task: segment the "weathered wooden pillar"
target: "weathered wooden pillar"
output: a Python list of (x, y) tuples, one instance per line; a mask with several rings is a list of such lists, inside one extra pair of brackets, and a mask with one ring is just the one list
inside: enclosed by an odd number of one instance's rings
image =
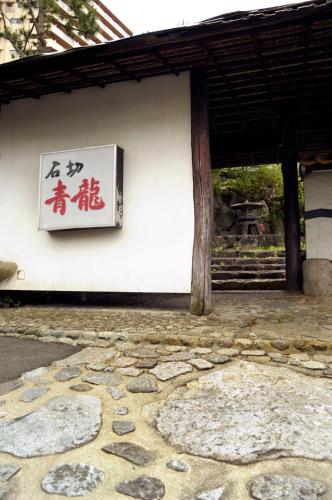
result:
[(300, 250), (300, 221), (299, 206), (298, 183), (298, 176), (297, 155), (295, 141), (294, 119), (289, 115), (285, 117), (285, 128), (284, 159), (282, 165), (282, 169), (284, 189), (284, 214), (285, 236), (286, 258), (286, 287), (288, 291), (293, 292), (301, 291), (302, 287), (302, 266)]
[(191, 305), (190, 312), (196, 315), (206, 315), (210, 313), (212, 308), (211, 273), (211, 255), (213, 220), (213, 199), (212, 178), (210, 154), (209, 126), (208, 115), (208, 102), (206, 88), (206, 79), (204, 70), (196, 69), (191, 71), (191, 100), (192, 122), (192, 149), (193, 183), (195, 226), (195, 232), (193, 252), (192, 273)]

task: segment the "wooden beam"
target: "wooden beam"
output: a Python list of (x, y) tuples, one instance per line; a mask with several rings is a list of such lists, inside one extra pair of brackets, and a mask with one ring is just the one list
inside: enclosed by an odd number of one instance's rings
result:
[(302, 265), (300, 249), (300, 217), (299, 210), (298, 177), (297, 154), (295, 140), (294, 117), (289, 114), (285, 116), (284, 141), (283, 147), (284, 153), (284, 159), (282, 163), (282, 169), (284, 188), (284, 214), (285, 236), (286, 260), (286, 287), (289, 292), (298, 292), (302, 290)]
[(210, 155), (208, 108), (208, 102), (206, 88), (205, 70), (196, 69), (191, 71), (191, 101), (192, 123), (192, 152), (195, 228), (195, 232), (193, 252), (192, 271), (191, 305), (190, 312), (195, 315), (206, 315), (210, 313), (212, 308), (211, 275), (211, 254), (213, 219), (213, 202), (212, 179)]

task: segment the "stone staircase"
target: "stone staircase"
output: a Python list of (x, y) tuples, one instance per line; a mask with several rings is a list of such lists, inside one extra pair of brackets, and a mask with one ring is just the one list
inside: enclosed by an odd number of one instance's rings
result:
[(214, 251), (212, 258), (212, 289), (216, 291), (231, 290), (280, 290), (285, 289), (285, 252), (278, 250), (267, 251), (255, 250), (225, 250), (221, 251)]

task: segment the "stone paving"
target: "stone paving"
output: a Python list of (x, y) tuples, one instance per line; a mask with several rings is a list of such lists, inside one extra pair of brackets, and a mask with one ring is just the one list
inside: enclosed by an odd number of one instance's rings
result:
[(207, 318), (195, 318), (183, 311), (112, 310), (93, 308), (29, 308), (0, 310), (0, 324), (3, 335), (37, 337), (41, 340), (77, 343), (87, 347), (67, 358), (25, 373), (18, 379), (0, 384), (0, 500), (40, 500), (78, 496), (99, 500), (129, 498), (179, 500), (309, 500), (332, 500), (332, 338), (332, 312), (329, 301), (310, 299), (300, 296), (269, 293), (265, 294), (223, 294), (218, 297), (214, 313)]
[(28, 338), (37, 338), (47, 342), (55, 341), (84, 346), (108, 346), (119, 340), (129, 340), (133, 342), (165, 343), (171, 345), (179, 345), (208, 347), (215, 345), (222, 347), (230, 347), (241, 342), (237, 339), (247, 338), (246, 347), (255, 346), (259, 349), (270, 350), (272, 342), (277, 343), (281, 339), (289, 344), (283, 345), (299, 351), (307, 351), (332, 349), (332, 298), (317, 298), (279, 292), (230, 292), (214, 294), (214, 312), (207, 317), (196, 317), (188, 314), (188, 299), (180, 297), (168, 300), (168, 309), (133, 308), (71, 307), (29, 307), (0, 309), (0, 335), (22, 336)]
[[(1, 401), (0, 442), (0, 500), (43, 500), (54, 495), (58, 497), (86, 496), (91, 499), (128, 498), (179, 500), (243, 500), (250, 499), (273, 500), (328, 500), (332, 498), (332, 379), (328, 371), (332, 366), (332, 356), (324, 352), (315, 366), (304, 368), (310, 357), (307, 353), (294, 354), (284, 350), (271, 357), (261, 350), (246, 348), (242, 356), (236, 348), (221, 348), (214, 352), (209, 348), (118, 341), (113, 347), (89, 347), (67, 358), (24, 374), (19, 380), (0, 384)], [(34, 398), (23, 398), (22, 394), (43, 388)], [(286, 362), (279, 362), (278, 357), (286, 358)]]

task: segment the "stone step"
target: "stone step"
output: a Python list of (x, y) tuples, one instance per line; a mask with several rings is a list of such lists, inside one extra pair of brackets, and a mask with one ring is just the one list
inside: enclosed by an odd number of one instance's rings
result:
[(272, 271), (222, 271), (212, 272), (212, 280), (250, 280), (273, 279), (285, 279), (285, 270)]
[(270, 279), (240, 280), (233, 280), (212, 280), (212, 291), (222, 291), (229, 290), (227, 291), (236, 290), (285, 290), (285, 279)]
[(285, 257), (285, 250), (223, 250), (215, 249), (212, 251), (213, 257), (222, 257), (229, 258), (240, 257), (244, 258), (249, 257), (260, 259), (260, 258), (275, 257)]
[(217, 264), (212, 264), (212, 271), (269, 271), (274, 271), (272, 270), (280, 271), (285, 270), (285, 263), (275, 264), (229, 264), (219, 263)]
[(228, 257), (212, 257), (212, 265), (218, 265), (222, 264), (231, 265), (239, 265), (243, 266), (250, 265), (273, 264), (278, 264), (282, 265), (285, 264), (285, 257), (277, 257), (255, 258)]

